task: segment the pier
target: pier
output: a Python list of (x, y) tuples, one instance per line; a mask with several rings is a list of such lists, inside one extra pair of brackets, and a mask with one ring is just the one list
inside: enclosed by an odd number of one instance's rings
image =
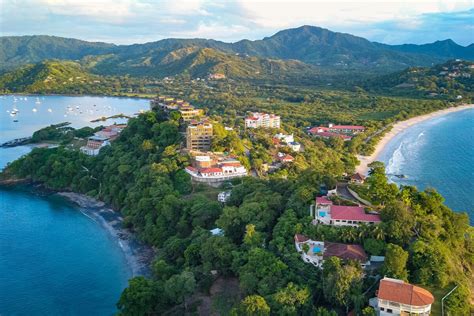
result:
[(0, 145), (1, 148), (12, 147), (19, 146), (27, 144), (31, 142), (32, 137), (25, 137), (23, 138), (19, 138), (11, 140), (1, 144)]

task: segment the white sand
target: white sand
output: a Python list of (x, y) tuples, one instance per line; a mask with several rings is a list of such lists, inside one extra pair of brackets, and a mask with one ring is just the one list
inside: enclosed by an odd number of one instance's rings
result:
[(468, 109), (474, 108), (474, 104), (466, 104), (441, 110), (427, 114), (419, 116), (403, 121), (398, 122), (394, 124), (391, 130), (383, 136), (381, 140), (377, 144), (375, 150), (370, 156), (364, 156), (358, 155), (357, 157), (360, 162), (360, 165), (356, 167), (356, 172), (363, 174), (367, 174), (368, 170), (368, 166), (371, 162), (376, 161), (381, 152), (384, 148), (390, 141), (394, 137), (401, 132), (410, 127), (414, 125), (433, 118), (442, 116), (451, 113), (463, 110)]

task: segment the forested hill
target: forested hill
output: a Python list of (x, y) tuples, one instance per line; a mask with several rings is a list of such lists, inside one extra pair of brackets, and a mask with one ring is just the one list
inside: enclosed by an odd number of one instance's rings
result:
[(81, 59), (88, 56), (110, 55), (111, 58), (104, 59), (104, 64), (100, 61), (97, 66), (102, 71), (109, 71), (116, 66), (133, 73), (134, 65), (145, 65), (149, 62), (155, 64), (159, 62), (167, 55), (178, 50), (191, 47), (206, 48), (211, 48), (227, 54), (241, 54), (263, 58), (282, 59), (294, 59), (321, 67), (339, 70), (362, 69), (366, 72), (384, 72), (403, 69), (409, 66), (428, 66), (455, 58), (474, 60), (474, 52), (473, 45), (466, 47), (461, 46), (451, 41), (446, 41), (423, 45), (398, 45), (394, 46), (371, 42), (363, 38), (348, 34), (333, 32), (329, 30), (312, 26), (303, 26), (298, 28), (283, 30), (270, 37), (255, 41), (243, 40), (233, 43), (202, 39), (166, 39), (151, 43), (128, 45), (117, 45), (102, 43), (94, 43), (71, 39), (47, 36), (0, 37), (0, 71), (10, 70), (21, 65), (40, 62), (47, 59), (65, 59), (72, 60)]
[(412, 67), (400, 72), (395, 73), (378, 77), (367, 82), (367, 90), (377, 92), (392, 94), (419, 96), (435, 98), (444, 98), (461, 100), (467, 102), (473, 101), (474, 93), (474, 63), (462, 60), (451, 60), (451, 61), (431, 67)]

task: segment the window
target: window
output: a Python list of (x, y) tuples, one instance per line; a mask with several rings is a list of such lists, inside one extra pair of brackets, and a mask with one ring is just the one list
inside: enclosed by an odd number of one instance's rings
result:
[(379, 310), (384, 311), (384, 308), (382, 307), (379, 308), (381, 309)]
[(387, 313), (392, 313), (393, 312), (392, 309), (387, 309)]

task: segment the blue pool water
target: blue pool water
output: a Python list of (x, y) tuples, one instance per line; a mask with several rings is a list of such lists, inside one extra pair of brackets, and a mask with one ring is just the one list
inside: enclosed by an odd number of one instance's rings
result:
[(431, 119), (409, 128), (393, 138), (380, 155), (378, 159), (386, 163), (387, 174), (404, 174), (408, 178), (402, 179), (392, 176), (391, 180), (400, 184), (416, 186), (421, 189), (432, 187), (442, 194), (447, 205), (457, 211), (464, 211), (469, 214), (471, 223), (474, 223), (474, 109), (468, 109), (462, 111), (451, 113), (444, 116)]
[[(131, 274), (124, 255), (117, 242), (98, 223), (83, 215), (77, 207), (57, 196), (44, 196), (32, 193), (29, 188), (0, 188), (0, 315), (112, 315), (117, 312), (115, 305)], [(74, 127), (91, 126), (90, 120), (102, 116), (108, 116), (119, 113), (132, 114), (148, 107), (147, 100), (119, 98), (47, 96), (39, 98), (41, 104), (36, 104), (36, 97), (27, 97), (27, 100), (3, 96), (0, 100), (0, 142), (31, 135), (33, 131), (51, 124), (70, 121)], [(0, 149), (0, 168), (4, 167), (7, 163), (29, 152), (32, 148), (25, 146)], [(14, 107), (20, 110), (15, 118), (19, 121), (14, 123), (9, 111)]]

